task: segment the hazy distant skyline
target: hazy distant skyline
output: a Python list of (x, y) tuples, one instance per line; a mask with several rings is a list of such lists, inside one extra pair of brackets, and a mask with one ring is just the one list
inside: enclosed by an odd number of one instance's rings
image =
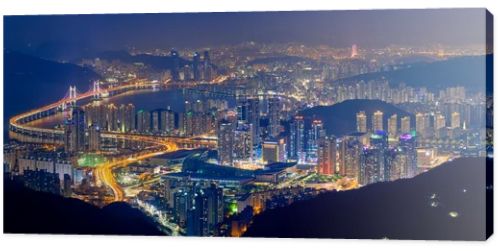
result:
[(322, 44), (339, 47), (344, 47), (356, 44), (361, 47), (384, 47), (392, 44), (414, 46), (422, 46), (440, 44), (451, 46), (466, 46), (476, 44), (484, 44), (486, 40), (485, 25), (485, 9), (424, 9), (420, 10), (381, 10), (335, 11), (253, 12), (135, 14), (56, 15), (28, 16), (4, 16), (4, 34), (5, 48), (22, 51), (34, 50), (41, 46), (73, 46), (86, 47), (98, 50), (118, 50), (133, 46), (144, 49), (178, 47), (195, 47), (227, 45), (250, 41), (269, 43), (297, 42), (312, 45)]

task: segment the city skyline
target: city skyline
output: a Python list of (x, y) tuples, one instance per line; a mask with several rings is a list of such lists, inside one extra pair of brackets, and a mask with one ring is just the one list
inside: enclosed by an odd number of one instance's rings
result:
[[(411, 182), (437, 176), (443, 184), (442, 169), (470, 161), (482, 162), (472, 181), (486, 172), (493, 155), (492, 55), (487, 49), (487, 11), (478, 9), (428, 10), (172, 14), (160, 14), (6, 17), (6, 79), (7, 107), (5, 111), (4, 174), (9, 185), (34, 194), (48, 194), (64, 201), (70, 198), (89, 206), (113, 210), (135, 210), (151, 229), (143, 232), (174, 236), (260, 236), (289, 237), (289, 231), (306, 231), (305, 226), (268, 233), (260, 219), (310, 203), (332, 204), (349, 203), (350, 196), (369, 196), (380, 187), (417, 186)], [(409, 229), (417, 238), (435, 229), (433, 218), (443, 222), (452, 239), (478, 239), (476, 235), (461, 235), (465, 230), (447, 224), (485, 216), (471, 228), (478, 229), (490, 219), (480, 210), (489, 206), (490, 201), (482, 201), (470, 212), (468, 193), (490, 193), (492, 186), (481, 182), (459, 182), (462, 187), (449, 197), (443, 189), (412, 188), (426, 194), (398, 195), (418, 203), (395, 213), (395, 219), (409, 212), (426, 212), (421, 216), (427, 230)], [(85, 43), (87, 38), (100, 44), (100, 49), (119, 48), (125, 51), (91, 51), (89, 47), (66, 47), (65, 37), (72, 37)], [(406, 238), (380, 227), (370, 226), (375, 230), (360, 238)], [(303, 212), (280, 215), (299, 225), (316, 217)], [(330, 40), (332, 34), (320, 35), (336, 20), (330, 31), (338, 34), (342, 40)], [(364, 218), (363, 210), (350, 213), (353, 222)], [(285, 20), (289, 20), (290, 30), (283, 33), (280, 28)], [(348, 226), (338, 237), (352, 236)], [(380, 201), (373, 205), (381, 210), (388, 201)], [(413, 36), (400, 36), (404, 30), (412, 30)], [(148, 38), (154, 32), (159, 33), (154, 43)], [(58, 43), (44, 47), (49, 37)], [(107, 233), (103, 227), (94, 227), (96, 233)], [(178, 23), (162, 26), (163, 22), (176, 19)], [(487, 236), (490, 230), (485, 227), (477, 231)], [(468, 47), (470, 41), (479, 42), (480, 46)], [(428, 41), (441, 41), (444, 45), (436, 46)], [(379, 215), (390, 223), (391, 215)], [(330, 233), (330, 227), (322, 226), (324, 233)], [(201, 35), (199, 45), (191, 42)], [(407, 46), (390, 46), (403, 41)], [(371, 224), (369, 219), (354, 224)], [(296, 43), (302, 37), (308, 44)], [(336, 215), (325, 215), (328, 222)], [(123, 209), (109, 209), (122, 204)], [(405, 16), (405, 22), (394, 21)], [(25, 230), (31, 225), (22, 223)], [(21, 29), (14, 34), (14, 26)]]

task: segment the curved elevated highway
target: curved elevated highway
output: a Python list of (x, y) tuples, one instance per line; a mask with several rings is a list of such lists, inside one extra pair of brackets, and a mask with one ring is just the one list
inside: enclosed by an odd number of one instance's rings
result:
[[(64, 131), (59, 129), (51, 129), (34, 126), (29, 123), (30, 122), (49, 117), (61, 112), (63, 107), (69, 104), (95, 96), (105, 92), (111, 93), (112, 92), (151, 88), (155, 88), (159, 84), (135, 83), (118, 86), (96, 91), (96, 89), (71, 97), (64, 98), (56, 102), (12, 117), (9, 121), (9, 137), (18, 141), (30, 143), (53, 144), (63, 145)], [(104, 132), (100, 135), (104, 138), (121, 139), (133, 141), (147, 142), (159, 146), (153, 151), (149, 151), (110, 161), (101, 165), (96, 168), (96, 175), (101, 182), (112, 190), (115, 201), (121, 201), (125, 199), (124, 191), (117, 183), (112, 173), (113, 169), (141, 160), (157, 155), (182, 149), (189, 149), (201, 147), (207, 147), (212, 148), (217, 145), (217, 141), (212, 138), (191, 138), (163, 136), (115, 132)]]

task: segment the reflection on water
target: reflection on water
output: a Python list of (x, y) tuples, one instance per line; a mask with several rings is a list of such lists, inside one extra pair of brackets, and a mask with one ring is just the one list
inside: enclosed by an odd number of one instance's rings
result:
[(26, 125), (31, 126), (37, 127), (48, 128), (52, 129), (59, 125), (61, 125), (64, 120), (65, 114), (62, 113), (58, 113), (52, 116), (43, 118), (30, 122), (26, 123)]
[[(189, 94), (189, 96), (185, 95), (181, 89), (171, 89), (167, 90), (161, 90), (157, 91), (149, 90), (145, 90), (131, 91), (108, 98), (103, 99), (102, 103), (106, 104), (113, 103), (117, 105), (133, 103), (136, 107), (136, 110), (142, 109), (147, 110), (151, 110), (161, 108), (166, 108), (170, 107), (173, 111), (180, 112), (184, 112), (184, 102), (187, 100), (199, 99), (203, 100), (207, 99), (200, 95)], [(46, 128), (53, 128), (59, 125), (61, 125), (64, 120), (64, 115), (60, 113), (56, 115), (29, 123), (29, 125)], [(231, 105), (235, 104), (233, 100), (228, 100)], [(87, 103), (79, 102), (79, 105), (84, 105)]]

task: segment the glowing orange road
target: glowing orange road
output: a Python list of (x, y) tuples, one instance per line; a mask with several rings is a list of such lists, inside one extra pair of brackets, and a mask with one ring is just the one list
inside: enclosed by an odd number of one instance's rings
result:
[(114, 201), (123, 201), (125, 198), (125, 194), (122, 188), (116, 181), (113, 175), (113, 170), (120, 167), (125, 166), (129, 164), (161, 154), (178, 150), (177, 145), (172, 143), (167, 143), (164, 145), (166, 149), (150, 153), (145, 153), (136, 157), (130, 158), (114, 161), (100, 165), (96, 169), (96, 174), (98, 178), (101, 182), (112, 190), (114, 195)]
[[(197, 138), (167, 137), (161, 137), (150, 135), (145, 135), (125, 133), (105, 132), (100, 135), (103, 137), (118, 138), (127, 140), (151, 143), (159, 146), (161, 150), (145, 153), (126, 159), (112, 161), (101, 165), (96, 168), (96, 175), (99, 180), (113, 191), (115, 201), (123, 201), (125, 197), (124, 191), (116, 181), (113, 175), (113, 169), (161, 154), (175, 151), (179, 149), (178, 144), (188, 144), (210, 146), (215, 146), (217, 142), (212, 139)], [(50, 111), (68, 103), (88, 98), (94, 95), (121, 90), (134, 89), (159, 86), (158, 84), (132, 83), (108, 88), (95, 92), (92, 90), (78, 95), (74, 98), (65, 98), (56, 102), (12, 117), (9, 121), (11, 127), (31, 132), (59, 134), (63, 134), (64, 130), (41, 128), (32, 125), (24, 124), (22, 120), (43, 112)]]

